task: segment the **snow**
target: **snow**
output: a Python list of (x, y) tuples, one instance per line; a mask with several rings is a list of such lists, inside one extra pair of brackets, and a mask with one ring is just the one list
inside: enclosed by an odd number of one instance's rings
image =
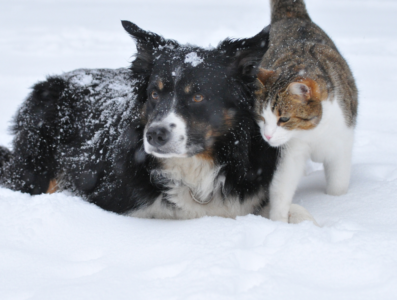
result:
[[(187, 221), (173, 221), (134, 219), (107, 212), (66, 193), (48, 195), (30, 196), (0, 188), (0, 300), (37, 299), (278, 299), (396, 299), (397, 289), (397, 129), (395, 89), (397, 60), (397, 2), (389, 0), (308, 0), (307, 5), (313, 20), (329, 33), (351, 66), (356, 77), (360, 93), (359, 117), (354, 150), (351, 187), (347, 195), (336, 197), (324, 195), (325, 181), (322, 171), (313, 166), (301, 183), (294, 200), (308, 209), (322, 227), (318, 228), (309, 223), (291, 225), (278, 223), (254, 216), (241, 217), (236, 220), (211, 217)], [(161, 1), (157, 0), (80, 0), (71, 1), (19, 0), (2, 2), (0, 13), (0, 92), (0, 144), (9, 146), (12, 138), (7, 131), (10, 120), (33, 84), (46, 76), (82, 68), (119, 68), (128, 66), (134, 51), (133, 43), (121, 26), (119, 20), (126, 19), (166, 37), (202, 46), (215, 45), (225, 37), (248, 37), (258, 33), (269, 21), (269, 4), (267, 0), (227, 1), (193, 0), (188, 2), (180, 0)], [(80, 84), (88, 84), (90, 79), (86, 77)]]
[(184, 62), (186, 63), (190, 63), (193, 67), (195, 67), (204, 61), (203, 59), (198, 56), (196, 52), (191, 52), (191, 53), (186, 54)]

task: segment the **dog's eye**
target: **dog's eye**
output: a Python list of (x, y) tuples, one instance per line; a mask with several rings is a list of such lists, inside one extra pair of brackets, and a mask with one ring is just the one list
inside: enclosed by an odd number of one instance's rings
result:
[(283, 123), (287, 122), (291, 119), (288, 117), (282, 117), (278, 119), (280, 120), (279, 121)]
[(159, 99), (159, 95), (156, 91), (152, 91), (151, 95), (152, 99), (157, 100)]
[(201, 102), (204, 98), (203, 96), (199, 94), (195, 94), (193, 97), (193, 101), (197, 102)]

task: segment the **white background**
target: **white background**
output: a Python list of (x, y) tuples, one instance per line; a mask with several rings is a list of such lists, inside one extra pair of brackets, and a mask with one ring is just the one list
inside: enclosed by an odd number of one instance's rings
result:
[[(359, 117), (354, 150), (352, 181), (349, 193), (341, 198), (324, 195), (325, 180), (322, 170), (313, 172), (303, 179), (294, 200), (308, 209), (323, 228), (317, 228), (311, 224), (287, 225), (252, 216), (235, 219), (209, 218), (187, 221), (142, 220), (119, 216), (102, 210), (77, 198), (62, 194), (30, 196), (0, 188), (0, 299), (97, 299), (313, 299), (397, 299), (397, 100), (395, 94), (397, 83), (397, 1), (379, 0), (306, 0), (311, 18), (332, 37), (350, 65), (357, 80), (360, 93)], [(183, 43), (190, 43), (202, 46), (215, 45), (225, 37), (252, 37), (270, 22), (268, 0), (220, 1), (199, 0), (141, 1), (80, 0), (72, 1), (1, 1), (0, 5), (0, 144), (10, 146), (12, 138), (7, 129), (13, 116), (34, 83), (46, 77), (79, 68), (116, 68), (128, 66), (135, 51), (134, 43), (121, 27), (120, 20), (127, 19), (146, 29)]]

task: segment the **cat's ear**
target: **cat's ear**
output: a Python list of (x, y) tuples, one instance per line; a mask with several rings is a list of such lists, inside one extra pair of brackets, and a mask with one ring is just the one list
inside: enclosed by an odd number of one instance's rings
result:
[(132, 22), (126, 21), (121, 21), (123, 27), (131, 37), (135, 40), (136, 44), (137, 50), (136, 58), (132, 65), (132, 67), (136, 72), (141, 73), (150, 70), (153, 63), (154, 55), (156, 52), (166, 46), (173, 48), (177, 48), (179, 45), (176, 41), (170, 40), (165, 39), (159, 35), (152, 32), (146, 31), (140, 28)]
[(256, 76), (257, 70), (262, 58), (269, 46), (269, 37), (270, 25), (253, 37), (244, 39), (227, 39), (218, 45), (218, 49), (226, 55), (231, 60), (230, 62), (229, 69), (236, 74), (250, 81), (254, 81)]
[(311, 91), (309, 87), (305, 84), (300, 82), (294, 82), (290, 84), (289, 85), (287, 89), (287, 90), (290, 95), (294, 95), (298, 97), (295, 97), (295, 98), (302, 102), (305, 102), (311, 98)]
[(321, 101), (324, 97), (323, 93), (321, 93), (319, 85), (317, 82), (311, 79), (303, 79), (296, 82), (293, 82), (288, 86), (287, 90), (289, 94), (297, 96), (295, 98), (302, 102), (306, 102), (309, 100)]
[(257, 76), (259, 81), (260, 81), (264, 86), (267, 81), (275, 72), (271, 70), (269, 70), (259, 67), (258, 70)]

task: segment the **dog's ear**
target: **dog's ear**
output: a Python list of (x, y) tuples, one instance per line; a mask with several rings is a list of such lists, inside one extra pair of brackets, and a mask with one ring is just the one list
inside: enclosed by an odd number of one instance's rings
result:
[(259, 65), (263, 56), (269, 47), (269, 37), (270, 25), (253, 37), (245, 39), (227, 39), (219, 44), (218, 49), (226, 54), (231, 60), (230, 65), (230, 69), (245, 78), (252, 80), (254, 80), (257, 73)]
[(121, 21), (124, 28), (135, 41), (136, 43), (137, 51), (136, 58), (132, 64), (134, 71), (138, 73), (145, 73), (150, 72), (153, 65), (153, 59), (156, 52), (164, 47), (168, 46), (172, 48), (178, 47), (179, 45), (176, 41), (170, 40), (165, 39), (159, 35), (148, 31), (143, 30), (133, 23), (128, 21)]
[(138, 52), (158, 49), (158, 48), (167, 44), (167, 40), (160, 36), (154, 33), (146, 31), (140, 28), (135, 24), (129, 21), (121, 21), (122, 25), (129, 35), (135, 40), (137, 44), (137, 48)]

